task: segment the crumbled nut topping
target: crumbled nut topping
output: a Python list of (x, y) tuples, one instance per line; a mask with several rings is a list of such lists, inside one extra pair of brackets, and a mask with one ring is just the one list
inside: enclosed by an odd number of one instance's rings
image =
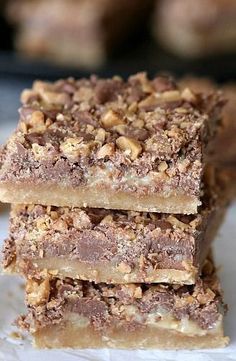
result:
[(122, 136), (118, 138), (117, 137), (116, 143), (118, 147), (122, 150), (128, 155), (130, 155), (131, 160), (135, 160), (139, 155), (142, 151), (142, 148), (139, 142), (136, 140), (135, 139), (123, 136)]
[(27, 284), (26, 285), (26, 289), (27, 301), (30, 305), (35, 306), (39, 305), (48, 301), (50, 292), (50, 282), (49, 278), (44, 279), (39, 285), (37, 281), (32, 280), (28, 280)]

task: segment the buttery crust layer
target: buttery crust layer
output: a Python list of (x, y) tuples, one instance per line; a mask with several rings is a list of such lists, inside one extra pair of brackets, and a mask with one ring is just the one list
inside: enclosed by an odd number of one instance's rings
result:
[[(162, 212), (195, 213), (200, 202), (201, 184), (207, 147), (220, 116), (220, 110), (223, 103), (219, 93), (208, 95), (196, 95), (188, 89), (180, 90), (170, 78), (157, 77), (150, 80), (142, 73), (132, 76), (126, 81), (118, 77), (110, 79), (100, 79), (94, 76), (89, 79), (74, 80), (74, 79), (61, 80), (54, 83), (35, 82), (32, 89), (23, 92), (19, 126), (7, 143), (1, 155), (0, 186), (0, 196), (2, 201), (17, 203), (34, 203), (39, 197), (36, 190), (43, 189), (40, 195), (40, 204), (80, 206), (86, 204), (92, 207), (98, 207), (98, 197), (94, 196), (94, 203), (83, 190), (88, 189), (98, 193), (102, 192), (104, 207), (111, 208), (136, 209)], [(73, 197), (63, 197), (64, 189), (73, 189)], [(12, 197), (11, 192), (14, 186), (21, 190)], [(26, 183), (28, 192), (24, 195)], [(53, 195), (53, 187), (58, 190)], [(51, 197), (46, 189), (52, 192)], [(178, 202), (179, 197), (184, 201)], [(149, 208), (147, 204), (152, 200)]]

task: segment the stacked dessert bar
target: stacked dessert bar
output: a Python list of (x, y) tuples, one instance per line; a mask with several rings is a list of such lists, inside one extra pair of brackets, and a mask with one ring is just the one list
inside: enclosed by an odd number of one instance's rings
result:
[(6, 16), (9, 22), (16, 26), (16, 30), (15, 45), (18, 50), (25, 55), (42, 60), (42, 58), (60, 64), (89, 68), (93, 68), (101, 66), (105, 63), (112, 53), (118, 54), (124, 43), (129, 44), (133, 42), (135, 36), (139, 35), (141, 29), (145, 28), (149, 18), (152, 8), (153, 0), (121, 0), (117, 1), (103, 0), (90, 1), (90, 0), (17, 0), (8, 0), (6, 8)]
[(226, 200), (223, 194), (223, 177), (215, 176), (214, 169), (206, 164), (208, 147), (220, 123), (220, 112), (224, 102), (219, 93), (197, 95), (187, 88), (180, 90), (171, 78), (159, 77), (149, 80), (144, 72), (131, 77), (126, 81), (116, 76), (110, 79), (91, 78), (78, 80), (70, 79), (49, 83), (36, 81), (31, 89), (23, 91), (19, 125), (2, 150), (0, 180), (0, 200), (12, 204), (9, 237), (4, 246), (4, 267), (7, 272), (22, 274), (26, 279), (26, 302), (28, 313), (17, 320), (19, 326), (30, 331), (37, 347), (77, 347), (162, 348), (166, 349), (224, 347), (229, 339), (223, 335), (222, 325), (224, 309), (221, 291), (210, 252), (210, 247), (224, 215)]

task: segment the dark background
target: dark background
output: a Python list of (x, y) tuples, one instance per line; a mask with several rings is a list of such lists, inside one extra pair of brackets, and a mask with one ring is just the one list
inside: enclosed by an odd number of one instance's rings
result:
[(147, 71), (150, 76), (152, 76), (159, 72), (167, 72), (179, 77), (189, 74), (193, 75), (209, 77), (220, 83), (236, 80), (236, 54), (222, 55), (193, 60), (187, 60), (179, 58), (161, 49), (152, 38), (148, 29), (143, 29), (142, 33), (138, 33), (131, 43), (125, 44), (114, 53), (103, 68), (86, 71), (73, 68), (65, 68), (52, 65), (43, 61), (34, 61), (24, 58), (13, 51), (13, 33), (2, 17), (0, 17), (0, 122), (1, 126), (0, 133), (0, 138), (4, 138), (4, 130), (3, 125), (13, 127), (18, 118), (17, 109), (19, 106), (19, 96), (21, 91), (26, 87), (30, 87), (34, 79), (54, 80), (63, 77), (71, 76), (76, 77), (88, 76), (92, 73), (107, 77), (117, 74), (127, 77), (130, 74), (140, 71)]

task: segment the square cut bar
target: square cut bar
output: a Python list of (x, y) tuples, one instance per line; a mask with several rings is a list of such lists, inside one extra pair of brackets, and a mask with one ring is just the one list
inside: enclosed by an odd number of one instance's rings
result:
[(206, 199), (197, 215), (182, 215), (147, 213), (128, 211), (116, 211), (100, 209), (86, 209), (33, 205), (25, 206), (16, 205), (12, 207), (10, 222), (10, 232), (9, 239), (5, 242), (3, 262), (6, 272), (17, 272), (22, 273), (28, 277), (34, 277), (41, 271), (45, 269), (50, 273), (60, 278), (68, 277), (92, 281), (110, 283), (163, 282), (168, 283), (191, 284), (195, 283), (207, 254), (220, 225), (225, 211), (225, 206), (221, 205), (213, 198)]
[(189, 58), (197, 58), (215, 54), (226, 53), (233, 53), (236, 49), (236, 4), (235, 0), (214, 0), (210, 1), (202, 0), (194, 1), (196, 0), (162, 0), (156, 1), (156, 9), (153, 24), (153, 29), (154, 35), (159, 43), (165, 48), (177, 55)]
[(10, 0), (7, 4), (7, 9), (6, 14), (9, 21), (16, 25), (15, 47), (25, 55), (36, 58), (42, 59), (46, 59), (54, 63), (90, 68), (101, 66), (114, 49), (119, 53), (122, 43), (131, 41), (133, 35), (143, 28), (151, 9), (152, 0), (133, 0), (129, 1), (123, 0), (116, 1), (104, 0), (98, 0), (94, 1), (88, 0), (20, 0)]
[(16, 132), (11, 136), (2, 152), (0, 175), (0, 201), (12, 203), (53, 205), (58, 206), (70, 206), (187, 214), (196, 213), (200, 204), (201, 184), (208, 145), (217, 126), (223, 102), (219, 93), (207, 95), (196, 95), (188, 89), (180, 91), (171, 79), (160, 77), (149, 80), (143, 72), (130, 77), (126, 82), (118, 77), (107, 79), (98, 79), (95, 75), (89, 79), (73, 80), (75, 79), (60, 80), (54, 83), (35, 82), (31, 90), (25, 90), (22, 95), (23, 106), (20, 110), (20, 121)]
[(223, 335), (223, 321), (224, 308), (220, 287), (212, 263), (208, 260), (203, 270), (203, 275), (199, 278), (194, 286), (139, 284), (119, 285), (95, 284), (84, 281), (79, 281), (68, 278), (64, 280), (47, 277), (41, 280), (29, 280), (26, 286), (26, 302), (29, 314), (18, 319), (19, 326), (30, 331), (34, 338), (34, 345), (39, 348), (61, 348), (65, 347), (80, 348), (100, 348), (104, 347), (113, 348), (142, 349), (140, 348), (180, 349), (213, 348), (227, 346), (229, 339)]

